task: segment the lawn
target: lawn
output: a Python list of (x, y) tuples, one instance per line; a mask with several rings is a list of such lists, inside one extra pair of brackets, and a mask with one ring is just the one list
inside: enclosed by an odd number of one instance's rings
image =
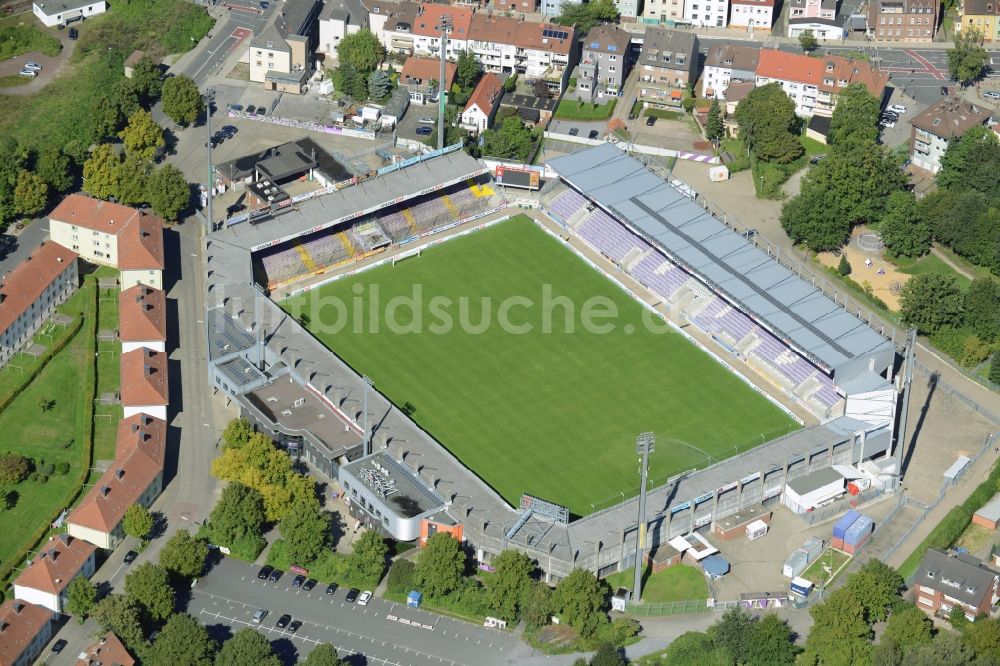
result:
[(51, 35), (46, 33), (39, 25), (33, 14), (16, 15), (0, 20), (0, 61), (16, 57), (29, 52), (38, 52), (51, 57), (58, 55), (62, 47), (60, 41)]
[[(104, 405), (97, 403), (95, 410), (94, 460), (110, 460), (114, 458), (116, 444), (118, 423), (124, 415), (121, 405)], [(97, 382), (97, 396), (107, 393), (117, 393), (120, 389), (120, 361), (121, 343), (117, 341), (98, 341)], [(118, 326), (119, 309), (118, 301), (119, 290), (115, 289), (100, 291), (98, 303), (98, 330), (116, 330)]]
[(555, 115), (557, 119), (569, 120), (592, 121), (606, 120), (611, 116), (617, 103), (617, 99), (602, 104), (582, 103), (573, 100), (565, 99), (558, 103)]
[(921, 275), (935, 273), (955, 276), (961, 290), (966, 292), (971, 284), (971, 280), (957, 272), (940, 258), (932, 254), (928, 254), (916, 260), (893, 260), (900, 268), (900, 272), (911, 275)]
[(995, 533), (995, 531), (974, 523), (970, 523), (959, 538), (955, 542), (955, 546), (967, 549), (970, 553), (975, 554), (989, 544)]
[[(792, 419), (687, 340), (652, 317), (627, 294), (523, 216), (487, 229), (440, 245), (395, 266), (386, 265), (335, 282), (283, 303), (295, 316), (304, 313), (314, 334), (355, 368), (373, 378), (375, 386), (398, 405), (412, 404), (413, 418), (513, 505), (526, 492), (566, 506), (576, 515), (586, 515), (602, 505), (638, 493), (634, 445), (637, 433), (654, 430), (659, 442), (651, 461), (651, 479), (658, 484), (673, 474), (725, 458), (797, 427)], [(394, 305), (393, 299), (420, 292), (421, 305), (407, 311)], [(345, 319), (359, 307), (379, 313), (373, 322)], [(596, 309), (617, 314), (584, 325)], [(339, 319), (337, 300), (344, 306)], [(508, 327), (497, 323), (505, 315)]]
[[(708, 599), (708, 589), (704, 574), (699, 568), (685, 565), (675, 565), (655, 574), (651, 574), (651, 570), (648, 566), (644, 569), (642, 599), (643, 603), (659, 603)], [(632, 589), (634, 580), (634, 569), (629, 569), (607, 576), (605, 580), (613, 591), (620, 587)]]
[[(822, 553), (820, 557), (806, 568), (801, 577), (812, 582), (818, 587), (831, 582), (837, 578), (843, 570), (845, 565), (852, 557), (846, 553), (832, 548), (829, 548)], [(825, 567), (829, 567), (831, 574), (828, 574)]]

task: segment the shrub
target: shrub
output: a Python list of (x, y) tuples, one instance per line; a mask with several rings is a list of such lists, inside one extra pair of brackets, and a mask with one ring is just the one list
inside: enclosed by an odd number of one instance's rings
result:
[(44, 484), (48, 482), (49, 478), (47, 475), (36, 473), (36, 477), (35, 481), (40, 484)]
[(8, 452), (0, 457), (0, 485), (13, 485), (22, 481), (27, 478), (30, 470), (30, 463), (28, 458), (12, 452)]
[(841, 255), (837, 270), (842, 276), (846, 276), (851, 274), (852, 270), (851, 266), (846, 257), (846, 255), (842, 254)]
[(70, 467), (69, 463), (64, 461), (56, 465), (55, 471), (57, 475), (63, 476), (69, 473)]
[(39, 474), (46, 476), (51, 476), (55, 470), (55, 466), (51, 463), (42, 461), (35, 467)]
[(413, 562), (409, 560), (401, 559), (394, 562), (390, 567), (387, 578), (387, 588), (390, 593), (401, 594), (407, 594), (413, 587), (413, 578), (415, 566)]

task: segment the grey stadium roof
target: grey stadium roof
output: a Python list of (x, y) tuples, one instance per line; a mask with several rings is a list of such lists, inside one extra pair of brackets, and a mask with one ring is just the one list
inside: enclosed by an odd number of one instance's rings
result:
[(641, 163), (610, 144), (603, 144), (550, 160), (548, 164), (566, 181), (595, 201), (640, 235), (656, 242), (669, 258), (694, 273), (774, 334), (829, 371), (842, 363), (892, 347), (892, 343), (806, 281), (776, 261), (649, 170)]

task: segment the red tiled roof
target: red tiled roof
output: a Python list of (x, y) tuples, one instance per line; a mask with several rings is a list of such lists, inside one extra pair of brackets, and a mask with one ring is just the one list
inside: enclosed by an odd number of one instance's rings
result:
[(78, 194), (70, 194), (49, 215), (50, 220), (70, 224), (97, 231), (114, 235), (119, 238), (118, 255), (120, 268), (128, 270), (164, 270), (164, 257), (162, 231), (163, 219), (127, 206), (100, 200)]
[(69, 268), (78, 257), (76, 253), (56, 243), (47, 241), (37, 248), (29, 257), (10, 272), (0, 287), (0, 332), (7, 330), (38, 298), (50, 284)]
[(943, 138), (950, 139), (959, 137), (973, 126), (987, 123), (993, 112), (988, 108), (953, 97), (948, 97), (937, 102), (912, 118), (909, 122), (915, 127)]
[(16, 663), (34, 638), (42, 631), (52, 618), (52, 613), (44, 607), (18, 600), (11, 600), (0, 605), (0, 666), (11, 666)]
[(49, 542), (38, 554), (30, 566), (23, 571), (13, 583), (17, 586), (26, 587), (53, 594), (60, 594), (94, 554), (96, 547), (88, 542), (61, 533)]
[(143, 347), (121, 354), (121, 404), (127, 407), (168, 405), (168, 375), (166, 354)]
[(49, 215), (50, 219), (75, 225), (89, 229), (111, 234), (118, 235), (132, 218), (141, 214), (137, 209), (115, 203), (108, 202), (96, 199), (79, 194), (70, 194)]
[(441, 32), (437, 27), (441, 23), (441, 19), (446, 15), (450, 17), (453, 28), (449, 34), (454, 40), (465, 41), (469, 39), (470, 29), (470, 24), (473, 14), (471, 8), (465, 7), (427, 3), (422, 3), (418, 14), (414, 22), (412, 32), (417, 35), (433, 37), (440, 36)]
[(145, 414), (137, 414), (120, 421), (114, 465), (105, 472), (76, 508), (70, 513), (67, 522), (107, 533), (112, 532), (122, 519), (126, 510), (140, 498), (162, 471), (164, 464), (167, 426), (165, 421)]
[(118, 268), (124, 270), (163, 270), (165, 266), (164, 256), (162, 220), (157, 216), (143, 214), (131, 221), (120, 236), (118, 251)]
[[(438, 80), (440, 76), (440, 63), (438, 59), (426, 57), (410, 56), (405, 62), (401, 74), (402, 83), (412, 83), (426, 85), (429, 80)], [(450, 90), (457, 70), (457, 64), (450, 62), (446, 62), (446, 88)]]
[(489, 115), (493, 108), (498, 103), (503, 91), (503, 86), (499, 78), (494, 73), (487, 73), (483, 75), (469, 99), (464, 111), (469, 111), (475, 104), (483, 113)]
[(135, 666), (136, 661), (128, 651), (114, 632), (110, 632), (97, 642), (93, 644), (81, 653), (81, 657), (77, 662), (77, 666)]
[[(521, 48), (568, 54), (576, 40), (576, 34), (574, 28), (545, 23), (537, 23), (514, 18), (495, 15), (491, 16), (481, 12), (474, 15), (471, 22), (471, 38), (477, 41), (514, 45)], [(567, 38), (562, 39), (547, 37), (542, 33), (547, 30), (567, 33)]]
[(166, 340), (166, 300), (164, 291), (143, 285), (136, 285), (122, 292), (119, 297), (119, 336), (122, 342), (141, 342), (154, 341), (161, 342)]
[(815, 57), (785, 52), (774, 49), (762, 49), (756, 73), (760, 77), (811, 84), (826, 92), (837, 93), (844, 88), (838, 82), (845, 81), (849, 84), (859, 82), (864, 84), (872, 94), (881, 100), (889, 76), (882, 73), (866, 62), (830, 55)]

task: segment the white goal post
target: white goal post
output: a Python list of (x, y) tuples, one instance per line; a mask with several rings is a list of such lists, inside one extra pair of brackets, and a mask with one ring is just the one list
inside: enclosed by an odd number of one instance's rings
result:
[(407, 251), (394, 256), (392, 259), (392, 266), (395, 266), (399, 262), (412, 257), (417, 257), (421, 256), (422, 248), (423, 247), (419, 247), (412, 250)]

